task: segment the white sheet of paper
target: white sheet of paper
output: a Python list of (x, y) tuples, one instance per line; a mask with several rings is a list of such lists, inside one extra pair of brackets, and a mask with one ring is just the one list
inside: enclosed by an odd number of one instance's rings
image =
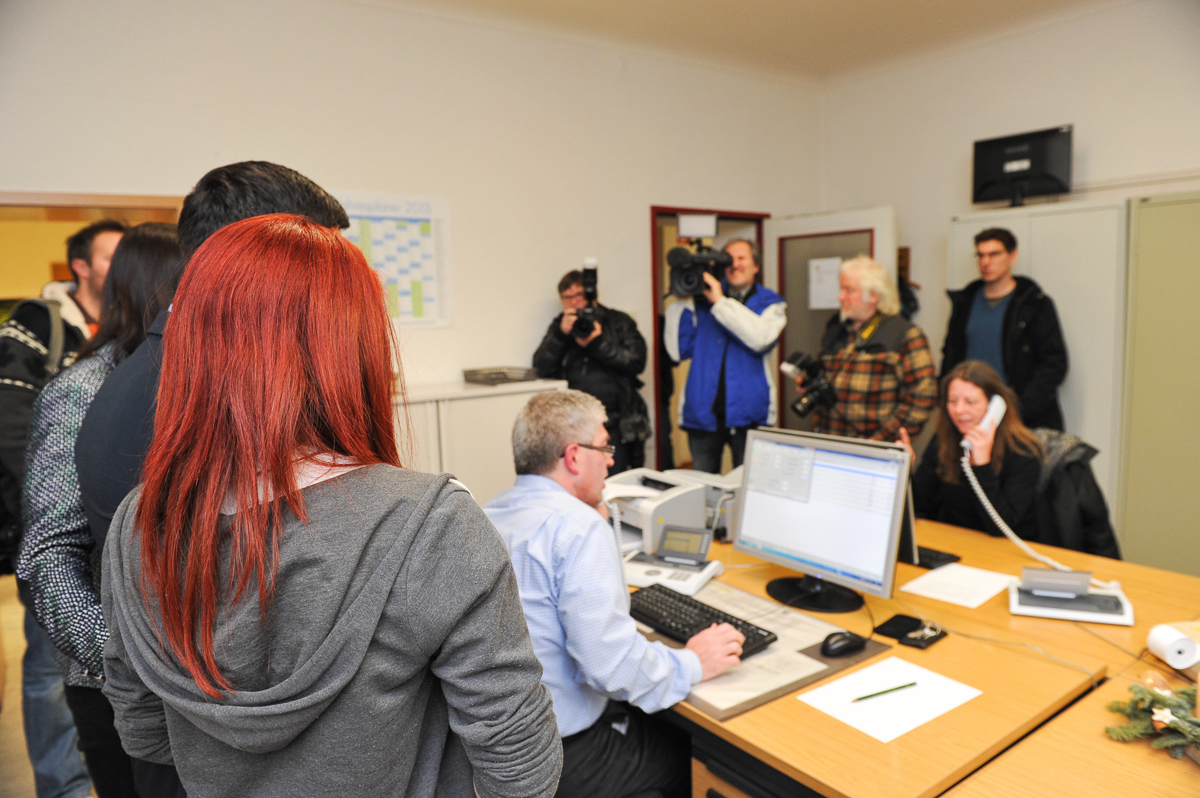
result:
[[(797, 696), (799, 700), (882, 742), (887, 743), (980, 695), (981, 691), (894, 656)], [(852, 699), (906, 684), (916, 682), (915, 686), (856, 702)]]
[(661, 495), (663, 491), (653, 488), (636, 484), (615, 483), (605, 485), (602, 491), (604, 501), (612, 501), (619, 498), (655, 498)]
[(1018, 581), (1018, 577), (954, 563), (931, 570), (899, 588), (903, 591), (974, 609), (980, 606), (1002, 591), (1006, 590), (1011, 582)]
[(839, 269), (843, 259), (839, 257), (809, 259), (809, 309), (815, 310), (826, 309), (836, 309), (841, 306), (838, 300), (839, 286)]

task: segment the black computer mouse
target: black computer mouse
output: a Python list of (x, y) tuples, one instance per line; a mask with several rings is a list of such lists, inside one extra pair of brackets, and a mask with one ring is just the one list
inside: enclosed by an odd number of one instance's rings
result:
[(851, 632), (844, 631), (832, 633), (825, 638), (821, 647), (821, 652), (823, 656), (835, 658), (855, 653), (862, 650), (866, 646), (867, 639)]

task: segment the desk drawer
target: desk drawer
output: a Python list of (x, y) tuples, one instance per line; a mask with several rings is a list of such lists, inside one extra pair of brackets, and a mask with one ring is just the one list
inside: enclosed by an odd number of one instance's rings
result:
[(692, 798), (756, 798), (732, 786), (712, 773), (701, 760), (692, 758)]

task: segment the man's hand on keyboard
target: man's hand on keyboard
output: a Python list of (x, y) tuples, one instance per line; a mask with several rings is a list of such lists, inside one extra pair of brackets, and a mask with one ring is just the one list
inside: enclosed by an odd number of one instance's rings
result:
[(699, 657), (702, 667), (702, 681), (713, 678), (729, 668), (739, 663), (745, 638), (743, 634), (727, 622), (713, 625), (691, 637), (686, 644), (686, 648), (692, 650)]

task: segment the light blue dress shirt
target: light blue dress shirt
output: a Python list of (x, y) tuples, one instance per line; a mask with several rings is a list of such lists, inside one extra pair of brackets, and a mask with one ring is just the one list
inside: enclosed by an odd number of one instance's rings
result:
[(697, 654), (646, 640), (629, 614), (629, 594), (612, 528), (591, 508), (549, 477), (521, 474), (514, 485), (485, 504), (483, 509), (502, 536), (510, 554), (534, 648), (544, 668), (542, 680), (552, 694), (560, 734), (565, 737), (588, 729), (599, 719), (609, 698), (626, 701), (650, 713), (682, 701), (703, 675)]

